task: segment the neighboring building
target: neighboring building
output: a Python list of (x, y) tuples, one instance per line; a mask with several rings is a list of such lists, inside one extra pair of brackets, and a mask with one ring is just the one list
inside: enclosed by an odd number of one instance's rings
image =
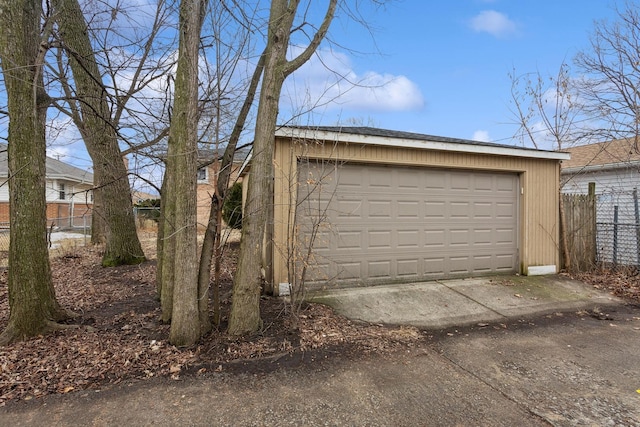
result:
[(640, 155), (639, 148), (633, 140), (625, 139), (610, 141), (573, 147), (567, 150), (571, 155), (571, 159), (562, 162), (562, 189), (563, 193), (580, 194), (588, 194), (588, 184), (593, 181), (596, 185), (596, 194), (605, 194), (632, 190), (640, 184)]
[[(498, 274), (545, 274), (558, 272), (559, 266), (559, 200), (560, 162), (568, 160), (570, 154), (364, 127), (282, 127), (277, 131), (274, 157), (275, 173), (272, 225), (267, 241), (273, 243), (265, 249), (266, 280), (285, 287), (292, 280), (298, 280), (303, 264), (307, 272), (306, 283), (316, 286), (346, 286), (404, 282)], [(310, 258), (306, 254), (310, 239), (314, 242)]]
[[(213, 150), (199, 150), (199, 160), (200, 164), (209, 163), (198, 169), (197, 184), (197, 222), (199, 228), (206, 228), (209, 218), (211, 203), (211, 197), (215, 191), (220, 164), (217, 152)], [(246, 157), (246, 151), (241, 151), (235, 155), (230, 178), (229, 187), (240, 179), (238, 173), (243, 162)]]
[(132, 189), (131, 194), (132, 192), (132, 202), (134, 205), (142, 203), (148, 200), (153, 200), (160, 199), (160, 196), (156, 194), (153, 194), (137, 190)]
[(629, 265), (640, 265), (640, 245), (638, 245), (638, 227), (639, 219), (637, 186), (640, 186), (640, 155), (638, 143), (632, 139), (621, 139), (599, 143), (579, 146), (568, 149), (572, 159), (563, 162), (561, 172), (562, 192), (570, 194), (587, 194), (589, 183), (595, 183), (596, 205), (597, 242), (598, 261)]
[[(61, 228), (83, 227), (91, 225), (91, 209), (93, 205), (93, 175), (89, 172), (52, 158), (46, 157), (46, 185), (47, 217), (48, 223)], [(7, 149), (6, 145), (0, 143), (0, 223), (9, 224), (9, 195)]]

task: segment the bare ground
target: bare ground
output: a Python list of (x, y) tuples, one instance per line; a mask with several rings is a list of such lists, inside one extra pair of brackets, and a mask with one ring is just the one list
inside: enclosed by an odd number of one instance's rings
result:
[[(254, 335), (240, 338), (228, 336), (225, 331), (230, 302), (230, 291), (238, 248), (237, 244), (230, 244), (225, 252), (220, 286), (222, 313), (221, 325), (192, 348), (180, 349), (168, 344), (169, 326), (160, 322), (160, 311), (155, 289), (154, 239), (152, 234), (142, 234), (146, 254), (152, 259), (140, 265), (106, 268), (99, 267), (100, 248), (71, 245), (60, 249), (52, 260), (52, 273), (57, 296), (61, 304), (79, 315), (73, 322), (77, 326), (0, 349), (0, 407), (11, 401), (30, 400), (52, 394), (61, 394), (81, 390), (99, 390), (115, 384), (159, 377), (177, 380), (186, 375), (197, 376), (220, 371), (259, 371), (272, 370), (287, 363), (301, 363), (304, 354), (314, 354), (309, 360), (337, 353), (356, 356), (371, 352), (384, 353), (412, 346), (424, 337), (423, 333), (412, 327), (390, 327), (355, 323), (335, 314), (327, 307), (313, 304), (305, 305), (299, 313), (292, 313), (290, 305), (280, 298), (262, 297), (261, 307), (264, 329)], [(4, 268), (0, 273), (0, 328), (5, 328), (9, 313), (7, 294), (7, 272)]]

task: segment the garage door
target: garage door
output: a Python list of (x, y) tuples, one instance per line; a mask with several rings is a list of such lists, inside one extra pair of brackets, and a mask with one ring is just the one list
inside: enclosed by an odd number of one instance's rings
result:
[[(313, 162), (300, 162), (299, 167), (297, 226), (300, 245), (297, 256), (299, 265), (307, 266), (307, 281), (348, 283), (401, 282), (465, 276), (516, 272), (518, 260), (518, 175), (481, 171), (459, 170)], [(306, 249), (312, 243), (312, 256), (306, 256)]]

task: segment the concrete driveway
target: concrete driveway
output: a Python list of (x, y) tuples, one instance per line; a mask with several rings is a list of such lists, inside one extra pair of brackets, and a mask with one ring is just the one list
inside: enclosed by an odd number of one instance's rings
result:
[(338, 312), (348, 318), (368, 322), (395, 325), (410, 325), (422, 328), (442, 328), (480, 323), (504, 321), (511, 318), (524, 318), (557, 311), (572, 311), (621, 304), (621, 300), (607, 293), (601, 292), (581, 282), (557, 275), (549, 276), (503, 276), (450, 280), (317, 291), (311, 293), (309, 300), (331, 306)]

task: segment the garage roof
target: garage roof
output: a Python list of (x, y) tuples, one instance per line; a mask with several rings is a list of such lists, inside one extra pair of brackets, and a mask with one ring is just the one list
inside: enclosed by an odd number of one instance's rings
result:
[(317, 126), (281, 126), (276, 131), (276, 136), (307, 139), (354, 143), (433, 150), (495, 155), (556, 160), (570, 160), (570, 154), (565, 152), (542, 150), (492, 143), (422, 134), (408, 132), (367, 127)]

